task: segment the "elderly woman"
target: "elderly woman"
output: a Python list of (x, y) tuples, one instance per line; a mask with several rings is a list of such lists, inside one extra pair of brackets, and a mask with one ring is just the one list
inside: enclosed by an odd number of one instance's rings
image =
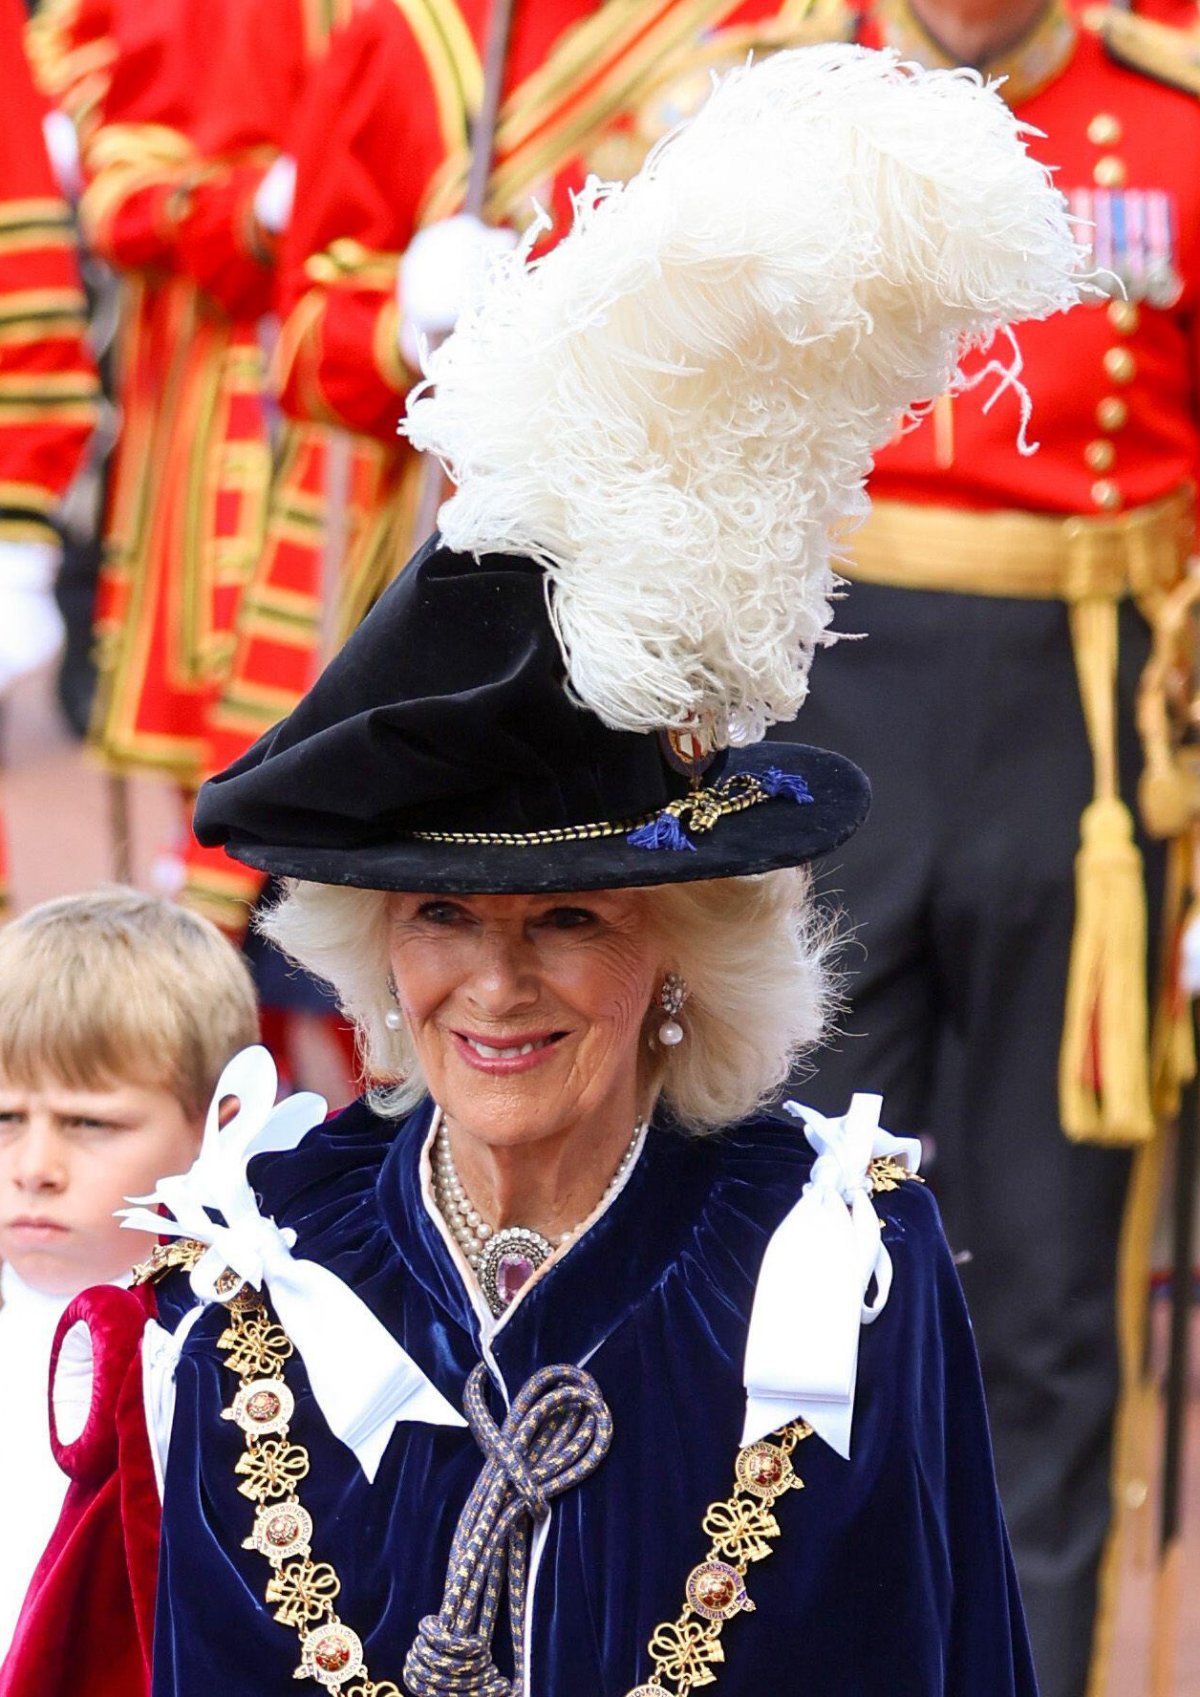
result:
[[(884, 57), (844, 51), (780, 57), (731, 78), (626, 191), (593, 193), (569, 237), (539, 266), (516, 255), (430, 366), (438, 388), (413, 404), (409, 430), (451, 462), (458, 486), (429, 542), (291, 716), (201, 795), (198, 833), (289, 882), (266, 927), (286, 952), (331, 983), (359, 1031), (372, 1090), (332, 1121), (302, 1097), (273, 1108), (274, 1074), (259, 1050), (231, 1066), (197, 1168), (162, 1184), (135, 1223), (170, 1236), (146, 1267), (158, 1308), (139, 1356), (85, 1300), (67, 1318), (60, 1363), (96, 1360), (90, 1417), (57, 1433), (93, 1524), (116, 1468), (124, 1559), (137, 1558), (151, 1469), (162, 1495), (157, 1590), (135, 1574), (129, 1616), (145, 1668), (111, 1689), (167, 1697), (284, 1693), (296, 1677), (350, 1697), (675, 1697), (712, 1684), (731, 1697), (1032, 1697), (1034, 1684), (996, 1490), (976, 1361), (956, 1276), (912, 1148), (879, 1129), (879, 1100), (858, 1096), (838, 1122), (764, 1109), (825, 1024), (830, 996), (805, 864), (840, 844), (867, 813), (866, 780), (837, 754), (758, 740), (767, 720), (795, 712), (829, 608), (829, 525), (856, 510), (866, 460), (913, 399), (946, 387), (961, 343), (1011, 317), (1070, 303), (1072, 250), (1061, 210), (997, 99), (967, 77), (906, 72)], [(50, 1629), (67, 1604), (86, 1610), (90, 1575), (70, 1574), (68, 1525), (30, 1603), (7, 1693), (68, 1691), (79, 1677), (78, 1629), (68, 1665)], [(97, 1456), (105, 1395), (125, 1412), (118, 1458)], [(140, 1371), (151, 1444), (127, 1417)], [(820, 156), (802, 205), (789, 187)]]

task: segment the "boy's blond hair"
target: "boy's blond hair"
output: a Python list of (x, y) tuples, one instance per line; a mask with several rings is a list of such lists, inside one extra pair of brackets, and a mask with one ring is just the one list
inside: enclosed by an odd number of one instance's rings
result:
[(121, 886), (46, 901), (0, 928), (0, 1068), (14, 1084), (36, 1089), (51, 1079), (70, 1089), (103, 1089), (126, 1083), (168, 1090), (191, 1118), (205, 1113), (223, 1067), (235, 1052), (258, 1040), (258, 1011), (251, 976), (240, 953), (210, 922), (173, 903)]

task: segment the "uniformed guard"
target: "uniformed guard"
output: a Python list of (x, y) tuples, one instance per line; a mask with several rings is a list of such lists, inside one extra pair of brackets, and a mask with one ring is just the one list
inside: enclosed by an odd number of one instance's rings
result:
[[(44, 104), (35, 90), (22, 43), (24, 16), (18, 0), (0, 0), (0, 85), (5, 120), (0, 125), (0, 693), (20, 674), (49, 659), (61, 641), (62, 623), (52, 592), (61, 551), (53, 513), (76, 471), (97, 416), (98, 383), (85, 335), (85, 302), (77, 265), (72, 215), (55, 179), (43, 136)], [(5, 904), (4, 843), (0, 833), (0, 910)]]
[[(1016, 7), (977, 7), (978, 51), (958, 42), (957, 9), (927, 0), (883, 0), (863, 19), (861, 35), (927, 65), (972, 59), (999, 76), (1089, 240), (1096, 293), (1065, 319), (1021, 330), (1020, 349), (1034, 410), (1020, 451), (1018, 399), (976, 366), (990, 409), (942, 396), (922, 425), (880, 454), (871, 484), (873, 515), (854, 540), (842, 629), (868, 634), (817, 659), (814, 702), (798, 718), (797, 735), (847, 748), (874, 778), (874, 821), (827, 874), (857, 927), (845, 1034), (808, 1089), (819, 1106), (839, 1100), (848, 1075), (886, 1093), (904, 1129), (934, 1138), (937, 1185), (977, 1328), (996, 1436), (998, 1466), (1045, 1697), (1080, 1697), (1085, 1689), (1110, 1502), (1121, 1341), (1135, 1371), (1156, 1153), (1140, 1159), (1130, 1211), (1131, 1145), (1146, 1145), (1182, 1068), (1169, 1007), (1146, 993), (1158, 982), (1168, 860), (1162, 841), (1185, 824), (1190, 803), (1163, 757), (1143, 772), (1134, 705), (1156, 615), (1194, 543), (1194, 487), (1199, 461), (1200, 79), (1193, 38), (1128, 11), (1024, 6), (1024, 34), (1012, 41)], [(1117, 1303), (1121, 1221), (1125, 1220), (1125, 1302)]]
[(205, 712), (229, 664), (236, 604), (260, 550), (270, 469), (260, 319), (274, 305), (274, 240), (255, 203), (262, 184), (280, 151), (308, 64), (323, 48), (338, 10), (337, 0), (213, 4), (213, 0), (167, 0), (149, 9), (138, 0), (47, 0), (31, 26), (31, 48), (42, 85), (76, 119), (85, 183), (79, 211), (88, 243), (123, 276), (125, 286), (118, 393), (122, 421), (105, 526), (106, 556), (96, 613), (101, 677), (91, 739), (110, 769), (155, 771), (191, 791), (208, 769)]

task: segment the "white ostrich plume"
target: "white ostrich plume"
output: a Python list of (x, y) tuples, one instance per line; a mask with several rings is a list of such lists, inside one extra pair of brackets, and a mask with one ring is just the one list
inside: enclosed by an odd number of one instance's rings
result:
[(834, 535), (867, 511), (863, 485), (873, 456), (917, 405), (963, 383), (958, 360), (1009, 324), (1067, 309), (1078, 299), (1080, 262), (1062, 197), (1024, 147), (1021, 126), (999, 96), (970, 71), (923, 70), (886, 53), (842, 46), (791, 50), (726, 75), (694, 118), (667, 137), (627, 187), (588, 182), (564, 240), (537, 261), (524, 249), (499, 261), (453, 335), (430, 355), (403, 429), (415, 445), (440, 457), (458, 487), (438, 518), (445, 543), (462, 552), (526, 553), (546, 565), (552, 613), (574, 696), (616, 729), (705, 728), (720, 741), (751, 741), (801, 708), (814, 646), (830, 637)]

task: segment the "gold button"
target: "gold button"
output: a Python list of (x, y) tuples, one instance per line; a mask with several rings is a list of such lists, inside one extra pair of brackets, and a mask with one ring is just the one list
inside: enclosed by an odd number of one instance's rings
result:
[(1109, 479), (1099, 479), (1092, 485), (1091, 494), (1093, 502), (1101, 509), (1107, 511), (1113, 511), (1122, 505), (1122, 497), (1120, 491), (1115, 482)]
[(1122, 160), (1113, 155), (1106, 155), (1098, 160), (1093, 170), (1093, 177), (1096, 184), (1103, 187), (1114, 187), (1124, 185), (1127, 179), (1127, 169)]
[(1124, 427), (1128, 420), (1128, 404), (1117, 396), (1108, 396), (1101, 399), (1096, 408), (1096, 420), (1101, 429), (1110, 432), (1118, 431)]
[(1110, 325), (1120, 334), (1132, 334), (1139, 328), (1140, 316), (1137, 304), (1131, 300), (1115, 299), (1108, 304), (1107, 314)]
[(1108, 113), (1098, 113), (1090, 121), (1087, 128), (1087, 139), (1097, 146), (1110, 147), (1119, 142), (1122, 136), (1122, 127), (1118, 117)]
[(1136, 361), (1127, 347), (1116, 347), (1106, 350), (1103, 362), (1105, 371), (1113, 382), (1122, 385), (1130, 384), (1136, 373)]
[(1115, 446), (1109, 439), (1099, 438), (1088, 443), (1085, 449), (1084, 457), (1088, 468), (1097, 473), (1103, 473), (1112, 469), (1115, 459)]

